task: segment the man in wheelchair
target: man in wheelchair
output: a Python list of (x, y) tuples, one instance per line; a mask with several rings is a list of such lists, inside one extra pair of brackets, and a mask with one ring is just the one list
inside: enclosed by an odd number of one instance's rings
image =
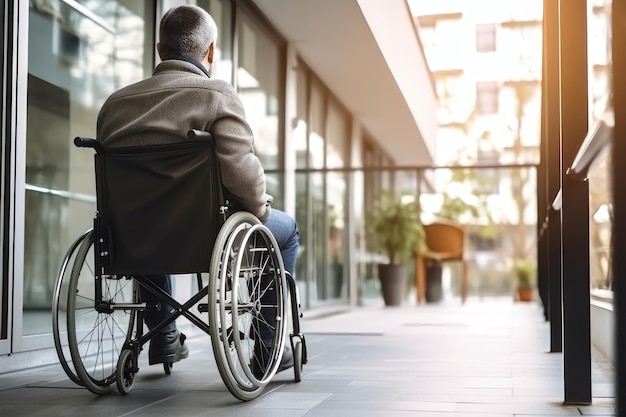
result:
[[(156, 67), (151, 77), (123, 88), (111, 95), (102, 106), (97, 123), (97, 139), (105, 149), (165, 144), (187, 141), (187, 131), (194, 129), (212, 132), (223, 185), (237, 207), (253, 214), (272, 232), (282, 253), (285, 270), (294, 273), (299, 241), (298, 227), (294, 219), (283, 212), (270, 206), (271, 197), (266, 194), (266, 180), (263, 168), (253, 149), (254, 135), (245, 117), (243, 105), (234, 88), (226, 82), (211, 77), (217, 37), (217, 27), (212, 17), (200, 7), (185, 5), (168, 10), (161, 20), (157, 48), (161, 62)], [(149, 364), (175, 362), (188, 356), (188, 349), (184, 335), (178, 331), (174, 320), (150, 341)], [(171, 306), (165, 305), (158, 311), (145, 311), (145, 322), (149, 329), (162, 321), (171, 312)], [(171, 295), (170, 275), (154, 275), (148, 278)], [(154, 296), (141, 287), (142, 301), (152, 302)], [(290, 354), (286, 351), (280, 369), (289, 367)]]

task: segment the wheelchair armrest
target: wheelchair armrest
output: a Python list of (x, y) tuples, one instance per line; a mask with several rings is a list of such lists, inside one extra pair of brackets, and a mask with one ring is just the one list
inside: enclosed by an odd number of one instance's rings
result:
[(74, 145), (77, 147), (83, 147), (95, 149), (96, 152), (101, 152), (103, 149), (101, 143), (96, 140), (91, 138), (81, 137), (75, 137), (74, 140)]

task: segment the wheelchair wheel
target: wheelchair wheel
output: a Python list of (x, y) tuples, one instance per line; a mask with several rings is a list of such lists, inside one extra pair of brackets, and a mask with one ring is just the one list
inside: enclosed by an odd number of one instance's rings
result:
[(293, 344), (294, 366), (294, 378), (295, 382), (301, 382), (302, 378), (303, 364), (303, 345), (302, 341), (298, 338)]
[(79, 385), (83, 385), (75, 370), (71, 360), (71, 355), (68, 346), (67, 319), (67, 306), (70, 277), (70, 266), (75, 259), (78, 247), (80, 246), (90, 233), (91, 229), (80, 236), (69, 248), (62, 262), (60, 270), (55, 284), (52, 309), (52, 313), (53, 337), (58, 358), (61, 365), (70, 380)]
[(118, 361), (125, 342), (133, 336), (136, 315), (133, 310), (114, 309), (114, 305), (121, 303), (137, 303), (138, 294), (134, 280), (124, 277), (101, 278), (100, 283), (103, 305), (96, 309), (95, 298), (97, 277), (94, 273), (93, 232), (89, 232), (81, 243), (73, 265), (70, 279), (67, 303), (67, 328), (70, 353), (76, 373), (83, 385), (95, 394), (104, 394), (111, 391), (116, 380), (116, 370)]
[[(243, 236), (235, 263), (235, 276), (240, 278), (233, 281), (233, 290), (232, 304), (233, 310), (238, 312), (239, 320), (233, 321), (233, 337), (240, 363), (249, 363), (250, 366), (243, 366), (243, 370), (249, 380), (258, 385), (265, 385), (276, 372), (282, 356), (285, 339), (285, 305), (286, 283), (283, 270), (282, 260), (278, 255), (279, 251), (273, 235), (265, 226), (258, 224), (250, 227)], [(250, 345), (251, 340), (254, 344)]]
[(215, 245), (211, 266), (211, 278), (209, 284), (209, 322), (213, 349), (219, 371), (226, 386), (236, 398), (246, 401), (256, 398), (276, 372), (281, 359), (287, 323), (284, 319), (286, 286), (281, 256), (274, 238), (265, 226), (261, 225), (256, 217), (246, 212), (238, 212), (229, 218), (222, 227)]
[(123, 349), (119, 357), (116, 373), (116, 384), (119, 392), (124, 395), (130, 393), (134, 386), (135, 380), (135, 363), (136, 359), (132, 349)]

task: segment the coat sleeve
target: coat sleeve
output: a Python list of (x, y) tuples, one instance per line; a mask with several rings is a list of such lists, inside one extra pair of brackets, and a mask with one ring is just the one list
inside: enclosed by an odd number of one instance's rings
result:
[(269, 215), (271, 209), (266, 192), (266, 177), (259, 158), (255, 155), (253, 147), (254, 137), (251, 129), (245, 118), (245, 113), (242, 103), (233, 87), (228, 84), (221, 95), (215, 120), (209, 130), (215, 136), (216, 151), (220, 166), (223, 185), (236, 201), (241, 208), (257, 216), (261, 221), (265, 221)]

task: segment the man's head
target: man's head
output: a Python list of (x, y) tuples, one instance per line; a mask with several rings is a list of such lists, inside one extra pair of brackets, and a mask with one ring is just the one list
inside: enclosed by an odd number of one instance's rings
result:
[(169, 9), (160, 21), (158, 51), (162, 60), (179, 56), (192, 58), (202, 63), (208, 68), (212, 64), (214, 46), (217, 39), (217, 27), (215, 22), (208, 12), (198, 6), (185, 5)]

